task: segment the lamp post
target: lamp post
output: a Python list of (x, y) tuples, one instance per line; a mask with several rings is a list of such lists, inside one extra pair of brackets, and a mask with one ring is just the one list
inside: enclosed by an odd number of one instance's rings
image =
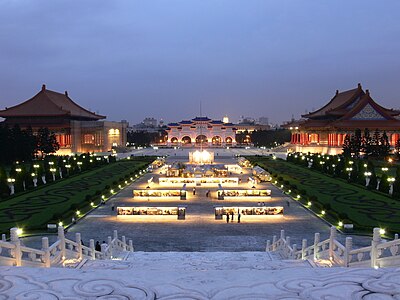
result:
[(15, 179), (13, 178), (8, 178), (7, 181), (8, 185), (10, 189), (10, 195), (13, 195), (15, 193), (14, 182), (15, 184)]
[(311, 168), (313, 164), (313, 159), (309, 159), (308, 162), (308, 168)]
[(351, 173), (353, 169), (352, 167), (347, 167), (349, 168), (346, 168), (347, 173), (348, 171), (348, 178), (350, 181)]
[(390, 177), (387, 179), (390, 185), (389, 194), (392, 195), (393, 195), (393, 188), (395, 180), (395, 179), (394, 177)]
[(67, 170), (67, 174), (69, 177), (69, 171), (71, 167), (71, 165), (70, 164), (66, 164), (65, 167)]
[(34, 173), (31, 173), (33, 183), (34, 187), (37, 187), (37, 177), (36, 173), (32, 172)]
[(50, 168), (50, 172), (52, 173), (53, 181), (57, 180), (56, 179), (55, 176), (55, 174), (57, 170), (56, 168)]
[(366, 180), (366, 184), (365, 185), (367, 188), (370, 182), (370, 178), (372, 174), (372, 173), (367, 171), (367, 172), (364, 173), (364, 174)]
[(17, 173), (17, 178), (21, 179), (22, 179), (23, 190), (25, 191), (26, 189), (25, 180), (22, 178), (21, 178), (20, 174), (21, 176), (22, 169), (20, 168), (16, 168), (15, 170)]
[(81, 171), (81, 167), (82, 163), (83, 162), (79, 161), (77, 163), (79, 170), (80, 171)]

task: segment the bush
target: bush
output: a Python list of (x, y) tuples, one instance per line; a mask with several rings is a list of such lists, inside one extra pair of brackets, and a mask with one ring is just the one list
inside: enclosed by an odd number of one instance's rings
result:
[(86, 201), (90, 201), (92, 197), (91, 195), (86, 195), (85, 198)]

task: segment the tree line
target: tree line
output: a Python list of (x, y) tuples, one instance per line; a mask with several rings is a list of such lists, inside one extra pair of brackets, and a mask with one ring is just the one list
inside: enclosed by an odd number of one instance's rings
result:
[(259, 147), (261, 146), (270, 147), (274, 147), (278, 145), (282, 144), (291, 140), (291, 131), (284, 129), (277, 129), (273, 130), (257, 130), (250, 133), (246, 131), (242, 133), (236, 133), (236, 140), (238, 144), (246, 144), (247, 140), (255, 146)]
[(33, 132), (32, 128), (28, 127), (27, 129), (21, 129), (20, 126), (16, 125), (11, 128), (5, 125), (0, 125), (0, 144), (2, 148), (2, 154), (0, 157), (0, 165), (9, 165), (17, 161), (30, 161), (38, 156), (44, 156), (51, 153), (55, 153), (59, 149), (59, 145), (54, 134), (47, 128), (40, 128), (37, 133)]
[[(365, 128), (363, 135), (360, 129), (356, 129), (354, 133), (350, 135), (346, 135), (343, 144), (342, 150), (345, 157), (354, 157), (358, 158), (362, 155), (366, 158), (370, 157), (374, 158), (383, 159), (387, 157), (390, 153), (390, 146), (389, 139), (385, 130), (381, 133), (377, 128), (372, 136), (368, 128)], [(397, 141), (395, 148), (400, 149), (400, 141)]]

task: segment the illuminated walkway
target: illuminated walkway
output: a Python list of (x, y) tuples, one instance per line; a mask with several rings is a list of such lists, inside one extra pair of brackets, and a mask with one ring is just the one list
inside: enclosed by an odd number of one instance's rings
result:
[[(266, 240), (283, 229), (291, 236), (293, 240), (304, 238), (312, 239), (315, 232), (320, 232), (323, 239), (329, 235), (329, 226), (300, 206), (294, 201), (282, 194), (280, 190), (268, 183), (259, 186), (259, 188), (267, 188), (272, 190), (272, 198), (264, 202), (268, 206), (284, 206), (285, 210), (284, 216), (249, 216), (243, 215), (239, 225), (235, 216), (234, 222), (227, 224), (225, 218), (221, 220), (214, 220), (214, 206), (258, 206), (258, 200), (248, 200), (241, 198), (237, 200), (216, 200), (216, 188), (210, 189), (212, 198), (207, 198), (206, 193), (210, 188), (198, 188), (194, 196), (189, 188), (187, 201), (178, 200), (174, 201), (166, 200), (137, 200), (132, 198), (132, 190), (146, 188), (148, 178), (154, 177), (155, 183), (159, 174), (147, 174), (136, 182), (119, 193), (104, 206), (97, 209), (70, 229), (67, 235), (72, 235), (76, 232), (82, 233), (83, 239), (93, 238), (100, 240), (115, 228), (119, 233), (133, 239), (136, 250), (146, 251), (265, 251)], [(186, 214), (186, 220), (179, 220), (171, 216), (163, 216), (117, 217), (116, 212), (111, 209), (118, 206), (174, 206), (183, 205), (187, 207)], [(242, 182), (239, 189), (248, 189), (247, 179), (250, 175), (247, 170), (242, 176)], [(218, 159), (223, 163), (235, 163), (236, 159), (230, 158)], [(177, 160), (186, 162), (187, 158), (181, 158), (169, 157), (170, 162)], [(159, 188), (156, 183), (153, 188)], [(289, 200), (290, 206), (286, 205)]]

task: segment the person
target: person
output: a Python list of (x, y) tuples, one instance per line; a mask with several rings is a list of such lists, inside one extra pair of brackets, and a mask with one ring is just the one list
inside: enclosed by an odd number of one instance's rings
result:
[(95, 248), (95, 250), (100, 252), (101, 251), (101, 247), (99, 241), (96, 241)]
[(262, 206), (265, 206), (265, 202), (262, 202)]
[(242, 214), (238, 213), (238, 223), (240, 223), (241, 215)]
[(193, 195), (197, 194), (196, 193), (196, 188), (194, 186), (193, 191)]
[(235, 212), (231, 211), (231, 222), (234, 222), (234, 213)]
[(84, 243), (82, 239), (81, 240), (81, 245), (84, 246)]
[(112, 211), (114, 211), (114, 207), (115, 209), (114, 203), (111, 208)]
[(287, 201), (287, 206), (290, 207), (290, 203), (291, 202)]
[(226, 220), (228, 224), (229, 222), (229, 214), (227, 211), (226, 216)]
[(76, 224), (76, 220), (75, 217), (72, 217), (72, 223), (75, 224)]

